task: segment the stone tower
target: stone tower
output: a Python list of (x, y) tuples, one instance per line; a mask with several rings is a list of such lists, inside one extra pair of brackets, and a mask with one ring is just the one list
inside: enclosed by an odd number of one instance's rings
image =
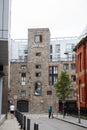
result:
[[(49, 85), (49, 71), (48, 67), (49, 63), (49, 52), (50, 36), (50, 32), (48, 28), (38, 28), (36, 29), (28, 29), (28, 63), (27, 61), (28, 65), (29, 81), (30, 94), (30, 98), (29, 109), (30, 113), (34, 113), (47, 112), (47, 108), (48, 106), (53, 104), (54, 97), (53, 94), (55, 93), (53, 89)], [(52, 99), (53, 97), (53, 101)]]

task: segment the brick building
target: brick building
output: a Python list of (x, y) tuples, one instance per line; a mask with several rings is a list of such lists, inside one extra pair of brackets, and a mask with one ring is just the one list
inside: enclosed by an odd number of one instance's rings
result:
[[(48, 60), (50, 59), (50, 32), (48, 28), (42, 28), (38, 29), (29, 29), (28, 32), (28, 54), (26, 58), (26, 60), (18, 61), (11, 62), (11, 67), (10, 72), (11, 78), (10, 83), (11, 87), (9, 95), (9, 100), (15, 101), (14, 102), (17, 108), (18, 109), (23, 112), (38, 113), (42, 113), (47, 112), (47, 109), (50, 104), (53, 108), (53, 112), (57, 112), (58, 108), (58, 99), (56, 96), (56, 92), (54, 86), (53, 86), (56, 81), (58, 80), (58, 76), (60, 75), (61, 71), (65, 69), (69, 74), (73, 81), (73, 85), (75, 88), (75, 61), (61, 61), (63, 62), (58, 61), (54, 62), (52, 60)], [(73, 100), (75, 100), (75, 96), (74, 95)]]
[[(75, 48), (74, 51), (75, 49), (76, 55), (76, 86), (77, 100), (77, 106), (78, 104), (78, 100), (80, 103), (80, 107), (83, 108), (87, 108), (87, 36), (83, 38), (82, 38)], [(79, 99), (78, 97), (79, 94)]]

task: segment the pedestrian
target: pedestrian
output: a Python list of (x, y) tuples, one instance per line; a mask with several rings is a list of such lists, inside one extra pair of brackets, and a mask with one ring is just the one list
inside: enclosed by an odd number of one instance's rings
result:
[(48, 117), (50, 118), (52, 115), (52, 106), (48, 107)]
[(11, 119), (12, 118), (14, 118), (15, 107), (13, 103), (11, 103), (10, 108)]

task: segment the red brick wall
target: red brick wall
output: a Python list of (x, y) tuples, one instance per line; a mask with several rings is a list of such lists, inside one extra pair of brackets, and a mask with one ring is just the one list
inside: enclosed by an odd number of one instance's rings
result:
[[(82, 45), (80, 42), (80, 46), (78, 43), (77, 55), (76, 62), (76, 76), (77, 74), (76, 83), (76, 88), (77, 96), (78, 94), (78, 78), (79, 76), (79, 80), (81, 83), (81, 95), (80, 93), (81, 97), (81, 101), (80, 106), (83, 107), (87, 107), (87, 41), (86, 43), (82, 43)], [(77, 97), (77, 105), (78, 103), (78, 96)], [(78, 73), (79, 70), (79, 75)]]

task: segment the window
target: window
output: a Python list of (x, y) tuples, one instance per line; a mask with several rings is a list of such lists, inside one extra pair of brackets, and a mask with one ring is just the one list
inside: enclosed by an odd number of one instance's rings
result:
[(54, 85), (55, 81), (56, 83), (58, 79), (58, 67), (56, 66), (50, 66), (49, 69), (49, 83), (50, 85)]
[(24, 61), (27, 61), (28, 57), (29, 56), (24, 56)]
[(52, 55), (50, 55), (50, 61), (52, 61)]
[(56, 60), (59, 61), (60, 61), (60, 54), (57, 54), (56, 56)]
[(50, 91), (47, 91), (47, 95), (52, 95), (52, 91), (48, 90)]
[(71, 69), (74, 70), (75, 70), (76, 66), (74, 62), (72, 65), (71, 63)]
[(41, 94), (41, 92), (42, 86), (40, 82), (36, 82), (35, 87), (35, 96), (40, 96)]
[(22, 65), (21, 68), (23, 71), (26, 70), (26, 65)]
[(76, 80), (76, 75), (71, 75), (71, 79), (74, 83)]
[(52, 45), (50, 45), (50, 53), (52, 53)]
[(55, 48), (56, 52), (56, 53), (60, 53), (60, 44), (56, 44)]
[(69, 70), (69, 64), (64, 64), (63, 66), (64, 70)]
[(42, 35), (36, 35), (35, 38), (35, 43), (41, 43), (42, 41)]
[(21, 85), (25, 85), (26, 83), (26, 73), (21, 73)]
[(36, 77), (41, 77), (41, 72), (37, 72), (36, 75)]
[(36, 65), (36, 69), (41, 69), (41, 65)]
[(26, 97), (26, 91), (21, 91), (21, 97)]
[(50, 66), (49, 69), (50, 72), (48, 73), (52, 74), (52, 66)]
[(28, 54), (28, 50), (24, 50), (24, 54)]
[(53, 72), (54, 71), (53, 73), (56, 74), (58, 73), (58, 67), (54, 66)]
[(36, 53), (36, 56), (41, 56), (41, 52), (37, 52), (39, 53)]
[(56, 76), (54, 76), (54, 84), (58, 81), (58, 77)]

